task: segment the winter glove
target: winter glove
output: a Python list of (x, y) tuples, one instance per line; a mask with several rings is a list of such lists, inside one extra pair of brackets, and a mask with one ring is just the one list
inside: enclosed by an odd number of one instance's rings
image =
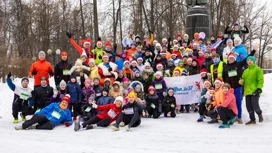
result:
[(54, 92), (53, 97), (56, 98), (58, 94), (58, 90), (56, 89), (54, 89), (53, 92), (53, 94)]
[(166, 97), (167, 96), (167, 92), (163, 92), (163, 96)]
[(53, 71), (50, 71), (49, 74), (51, 77), (54, 75)]
[(256, 91), (252, 93), (253, 96), (260, 95), (258, 94), (262, 93), (262, 89), (259, 88), (258, 87)]
[(172, 106), (170, 107), (175, 108), (175, 105), (173, 104), (170, 105)]
[(72, 35), (71, 33), (67, 31), (66, 34), (69, 39), (73, 36)]
[(112, 70), (111, 66), (110, 68), (109, 66), (108, 71), (111, 72)]
[(64, 125), (67, 127), (71, 126), (70, 125), (70, 123), (68, 122), (64, 122)]
[(35, 68), (32, 72), (32, 75), (37, 75), (37, 72)]
[(200, 82), (196, 81), (195, 84), (196, 85), (199, 90), (200, 88)]
[(252, 50), (249, 55), (250, 56), (254, 56), (254, 55), (256, 52), (256, 50)]
[(12, 75), (10, 71), (7, 76), (7, 78), (11, 78)]
[(171, 40), (171, 37), (168, 37), (168, 42), (172, 41)]
[(102, 59), (102, 56), (100, 55), (97, 57), (100, 59)]
[(95, 109), (98, 107), (97, 104), (93, 103), (92, 104), (92, 108), (96, 108)]

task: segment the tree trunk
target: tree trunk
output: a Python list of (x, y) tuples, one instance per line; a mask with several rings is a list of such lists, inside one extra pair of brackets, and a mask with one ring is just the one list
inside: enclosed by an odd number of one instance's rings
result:
[(81, 33), (82, 39), (85, 39), (85, 33), (84, 20), (83, 12), (82, 5), (82, 0), (80, 0), (80, 6), (81, 20), (82, 34)]
[(94, 10), (93, 8), (94, 16), (94, 38), (96, 42), (97, 40), (97, 39), (99, 36), (98, 21), (97, 6), (97, 0), (93, 0), (93, 4)]

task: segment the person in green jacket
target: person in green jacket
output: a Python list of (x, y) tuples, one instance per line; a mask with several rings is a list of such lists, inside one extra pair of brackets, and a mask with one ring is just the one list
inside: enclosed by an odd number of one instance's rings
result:
[(98, 41), (96, 45), (96, 48), (92, 50), (93, 56), (94, 54), (95, 64), (97, 65), (101, 63), (102, 63), (102, 57), (104, 52), (102, 48), (102, 42), (100, 41)]
[(254, 112), (256, 112), (257, 113), (259, 118), (259, 122), (262, 122), (263, 121), (262, 110), (260, 109), (259, 102), (259, 97), (262, 92), (263, 85), (264, 83), (264, 79), (263, 70), (255, 64), (256, 60), (254, 56), (248, 56), (247, 59), (248, 68), (246, 69), (245, 70), (242, 75), (242, 79), (239, 80), (239, 83), (244, 86), (244, 94), (246, 98), (246, 107), (249, 114), (250, 119), (251, 120), (245, 124), (248, 125), (252, 125), (256, 124), (256, 121)]

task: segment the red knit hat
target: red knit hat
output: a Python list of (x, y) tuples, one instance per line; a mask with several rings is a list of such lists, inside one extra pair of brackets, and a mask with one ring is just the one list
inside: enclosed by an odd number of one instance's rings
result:
[(224, 83), (222, 79), (220, 78), (216, 78), (214, 82), (214, 84), (217, 83), (223, 84)]
[(109, 41), (108, 40), (105, 44), (105, 46), (107, 46), (112, 47), (112, 43)]
[(153, 90), (154, 92), (155, 90), (156, 89), (152, 86), (149, 86), (148, 91), (148, 93)]
[(236, 60), (236, 58), (233, 52), (230, 52), (228, 55), (227, 59), (228, 57), (228, 59), (232, 57)]
[(69, 105), (70, 101), (70, 95), (68, 94), (66, 94), (62, 99), (61, 101), (66, 101)]
[(159, 66), (162, 66), (163, 67), (162, 63), (160, 61), (158, 64), (157, 62), (156, 68), (158, 69)]
[(200, 70), (200, 73), (201, 75), (205, 73), (208, 73), (207, 69), (204, 68)]
[(205, 80), (203, 84), (205, 85), (207, 83), (211, 85), (211, 82), (209, 80)]

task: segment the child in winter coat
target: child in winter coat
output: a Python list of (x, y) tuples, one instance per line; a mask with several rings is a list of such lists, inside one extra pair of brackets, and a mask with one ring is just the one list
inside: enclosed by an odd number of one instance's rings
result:
[(81, 106), (82, 117), (84, 121), (87, 121), (88, 120), (97, 114), (96, 110), (92, 108), (93, 103), (95, 103), (95, 98), (92, 94), (89, 98), (87, 103), (83, 103)]
[(167, 92), (167, 96), (164, 97), (162, 104), (163, 105), (164, 117), (169, 117), (167, 116), (176, 117), (175, 109), (176, 107), (176, 98), (174, 96), (174, 90), (173, 88), (169, 88)]
[(50, 99), (51, 104), (53, 102), (57, 102), (61, 101), (61, 100), (67, 93), (67, 85), (65, 81), (64, 80), (60, 80), (62, 81), (59, 83), (59, 89), (54, 89), (53, 93), (54, 91), (54, 93), (52, 97)]
[(124, 64), (124, 68), (123, 66), (122, 73), (125, 75), (123, 76), (131, 80), (133, 77), (133, 71), (131, 70), (129, 61), (125, 61)]
[(79, 103), (81, 100), (82, 92), (81, 94), (81, 89), (78, 83), (77, 82), (76, 77), (73, 75), (72, 74), (70, 78), (70, 82), (68, 82), (67, 86), (68, 94), (69, 94), (71, 98), (71, 102), (69, 104), (69, 108), (72, 112), (73, 109), (73, 120), (76, 120), (76, 118), (78, 114), (80, 111)]
[(83, 119), (87, 120), (88, 119), (94, 115), (95, 115), (95, 112), (92, 112), (88, 111), (87, 113), (92, 115), (86, 115), (86, 109), (85, 111), (86, 106), (90, 105), (89, 104), (90, 98), (93, 99), (95, 99), (95, 92), (92, 88), (91, 84), (91, 80), (90, 79), (86, 79), (84, 83), (85, 86), (83, 87), (81, 91), (82, 91), (82, 99), (80, 103), (78, 104), (81, 109), (80, 108), (80, 113), (78, 114), (83, 115)]
[(146, 108), (150, 118), (151, 116), (155, 119), (156, 119), (161, 115), (162, 111), (162, 105), (161, 100), (157, 94), (155, 92), (155, 88), (152, 86), (151, 85), (148, 89), (148, 93), (145, 99), (146, 103)]
[(137, 66), (137, 62), (134, 60), (132, 61), (131, 62), (130, 69), (132, 70), (133, 74), (137, 71), (141, 71), (140, 70)]
[(132, 80), (133, 81), (138, 81), (142, 83), (143, 80), (140, 72), (136, 70), (134, 74), (134, 76)]
[(121, 88), (121, 83), (117, 81), (116, 80), (113, 84), (113, 88), (111, 89), (109, 93), (110, 97), (114, 98), (114, 99), (119, 96), (123, 96), (123, 94)]
[(118, 117), (115, 124), (112, 127), (112, 128), (114, 131), (118, 131), (119, 130), (119, 126), (121, 122), (124, 122), (127, 131), (130, 130), (131, 127), (136, 127), (140, 125), (141, 123), (141, 118), (140, 113), (141, 115), (142, 110), (141, 106), (135, 101), (136, 99), (137, 98), (135, 93), (134, 92), (130, 92), (128, 95), (128, 99), (129, 103), (125, 104), (122, 109), (123, 111)]
[(221, 126), (218, 127), (221, 128), (227, 128), (235, 122), (236, 117), (238, 113), (238, 111), (236, 103), (236, 99), (234, 94), (234, 90), (230, 88), (232, 87), (229, 85), (231, 84), (225, 83), (222, 85), (222, 89), (224, 94), (224, 102), (217, 105), (215, 109), (216, 109), (220, 117), (223, 122)]
[(102, 96), (97, 100), (96, 104), (100, 106), (109, 104), (113, 103), (114, 99), (113, 98), (109, 96), (109, 89), (107, 88), (103, 88), (102, 91)]
[(163, 99), (164, 97), (163, 93), (166, 91), (167, 87), (165, 82), (163, 78), (161, 77), (163, 77), (162, 72), (158, 71), (155, 73), (155, 78), (153, 82), (152, 81), (153, 88), (154, 86), (156, 90), (156, 94), (158, 95), (160, 99)]
[(208, 92), (211, 87), (211, 85), (210, 81), (206, 80), (205, 82), (204, 80), (204, 87), (201, 92), (201, 101), (199, 107), (199, 120), (198, 118), (197, 122), (203, 122), (204, 117), (204, 113), (208, 110), (206, 110), (206, 105), (207, 99), (211, 98), (210, 97)]
[[(123, 99), (124, 98), (119, 96), (115, 98), (114, 104), (109, 104), (101, 106), (97, 105), (94, 103), (92, 103), (92, 107), (97, 110), (99, 111), (103, 111), (103, 112), (93, 117), (88, 120), (83, 122), (82, 125), (83, 128), (86, 128), (86, 130), (95, 128), (94, 127), (93, 124), (95, 124), (98, 126), (102, 127), (106, 127), (108, 126), (114, 121), (118, 118), (122, 110)], [(76, 121), (74, 126), (74, 130), (77, 131), (81, 128), (80, 123), (79, 121)]]
[(13, 92), (14, 90), (14, 95), (12, 107), (12, 114), (14, 118), (13, 123), (18, 123), (18, 113), (21, 112), (22, 112), (20, 115), (23, 121), (27, 120), (26, 119), (26, 115), (32, 114), (29, 111), (30, 108), (33, 103), (31, 95), (32, 88), (28, 87), (29, 82), (28, 78), (22, 78), (21, 83), (21, 87), (17, 86), (13, 83), (12, 84), (11, 76), (11, 72), (10, 72), (7, 77), (7, 83), (9, 87)]

